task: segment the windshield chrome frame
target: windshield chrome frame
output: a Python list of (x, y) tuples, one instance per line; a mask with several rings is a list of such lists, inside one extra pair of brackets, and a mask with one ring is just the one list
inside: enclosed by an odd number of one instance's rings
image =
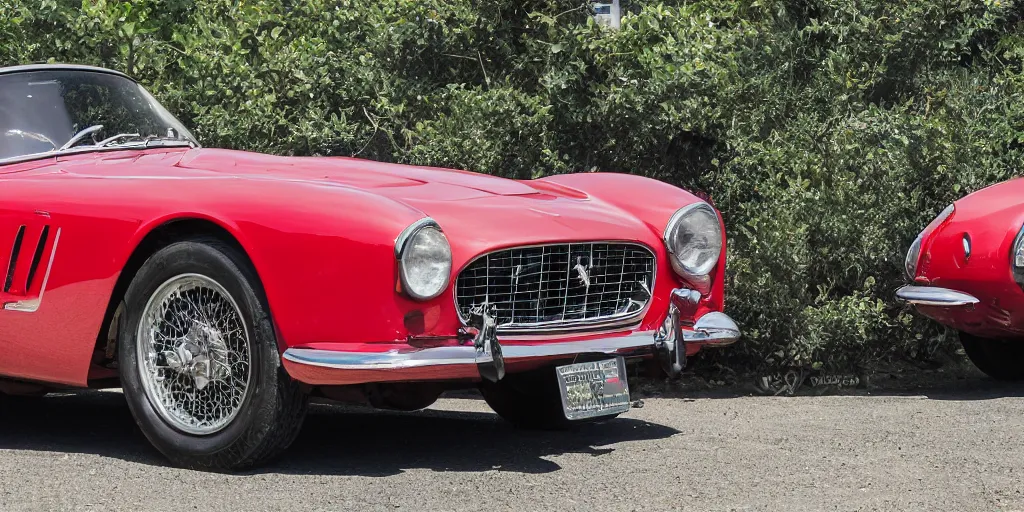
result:
[(104, 152), (134, 150), (138, 151), (141, 150), (165, 148), (202, 148), (198, 144), (188, 141), (180, 141), (154, 140), (144, 144), (135, 143), (131, 145), (119, 145), (99, 147), (95, 146), (78, 146), (60, 151), (55, 150), (12, 157), (4, 159), (0, 159), (0, 166), (36, 160), (94, 152)]
[(119, 71), (99, 67), (73, 64), (31, 64), (6, 67), (0, 67), (0, 75), (28, 72), (45, 71), (83, 71), (100, 73), (122, 77), (138, 83), (135, 79)]

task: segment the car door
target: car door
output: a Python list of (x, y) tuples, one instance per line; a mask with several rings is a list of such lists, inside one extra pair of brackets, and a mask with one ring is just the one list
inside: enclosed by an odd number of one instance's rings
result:
[(116, 284), (124, 265), (136, 244), (141, 220), (136, 216), (124, 213), (120, 205), (125, 196), (124, 187), (133, 181), (98, 179), (119, 161), (125, 171), (138, 165), (139, 159), (101, 153), (88, 153), (72, 157), (44, 159), (22, 164), (0, 165), (0, 376), (50, 383), (85, 386), (90, 378), (104, 378), (116, 375), (115, 370), (93, 364), (106, 313)]
[(51, 329), (59, 327), (38, 316), (49, 287), (49, 278), (60, 242), (62, 228), (41, 202), (42, 198), (35, 199), (21, 185), (24, 178), (43, 171), (55, 162), (52, 158), (17, 164), (0, 165), (0, 375), (29, 378), (45, 378), (62, 365), (54, 365), (53, 357), (60, 357), (46, 341), (54, 339)]

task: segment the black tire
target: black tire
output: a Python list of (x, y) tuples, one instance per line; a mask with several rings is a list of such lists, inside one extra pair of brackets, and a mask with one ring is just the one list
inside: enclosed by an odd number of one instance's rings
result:
[(971, 360), (980, 370), (994, 379), (1008, 381), (1017, 381), (1024, 380), (1024, 341), (1010, 341), (982, 338), (964, 333), (960, 333), (959, 337), (966, 353)]
[[(218, 240), (205, 238), (174, 243), (162, 249), (149, 258), (136, 275), (126, 293), (124, 313), (119, 332), (119, 366), (124, 394), (139, 427), (154, 446), (175, 464), (184, 467), (209, 470), (241, 470), (265, 463), (284, 451), (297, 437), (307, 410), (308, 398), (298, 383), (290, 378), (282, 367), (275, 333), (260, 283), (246, 258), (236, 249)], [(198, 274), (217, 282), (234, 299), (249, 334), (250, 379), (248, 390), (235, 416), (223, 429), (208, 435), (192, 435), (176, 428), (162, 418), (148, 398), (142, 380), (137, 352), (137, 334), (144, 310), (150, 299), (165, 282), (184, 274)]]
[(535, 370), (507, 375), (497, 383), (484, 380), (480, 386), (480, 391), (488, 405), (502, 418), (518, 428), (536, 430), (564, 430), (576, 425), (613, 419), (618, 415), (610, 415), (588, 420), (568, 420), (564, 413), (559, 390), (557, 377), (554, 366), (546, 366)]

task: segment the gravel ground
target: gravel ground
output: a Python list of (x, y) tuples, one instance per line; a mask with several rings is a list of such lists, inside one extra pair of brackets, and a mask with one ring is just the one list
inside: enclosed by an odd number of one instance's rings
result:
[(521, 433), (503, 424), (481, 401), (470, 397), (445, 399), (426, 412), (402, 414), (316, 405), (297, 443), (283, 460), (261, 471), (236, 475), (214, 474), (169, 468), (136, 429), (120, 393), (97, 392), (13, 401), (0, 399), (0, 510), (200, 510), (204, 512), (280, 510), (894, 510), (1024, 510), (1024, 389), (981, 380), (947, 389), (906, 394), (805, 397), (756, 397), (725, 393), (687, 398), (653, 398), (616, 420), (563, 433)]

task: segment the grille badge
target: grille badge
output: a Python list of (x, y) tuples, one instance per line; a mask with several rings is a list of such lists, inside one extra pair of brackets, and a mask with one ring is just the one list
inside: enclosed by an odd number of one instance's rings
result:
[(589, 261), (586, 266), (584, 266), (582, 257), (578, 257), (576, 266), (573, 268), (577, 273), (577, 278), (585, 288), (588, 294), (591, 283), (589, 273), (591, 265)]

